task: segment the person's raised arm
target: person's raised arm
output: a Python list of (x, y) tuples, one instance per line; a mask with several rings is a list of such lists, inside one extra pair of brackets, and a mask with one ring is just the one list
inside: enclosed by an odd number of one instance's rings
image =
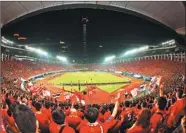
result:
[(160, 97), (163, 97), (163, 87), (165, 86), (161, 85), (160, 84), (159, 91)]
[(74, 101), (72, 101), (71, 109), (75, 108), (74, 107)]
[(116, 98), (115, 106), (111, 116), (112, 116), (114, 119), (116, 115), (118, 110), (119, 104), (120, 94), (119, 92)]

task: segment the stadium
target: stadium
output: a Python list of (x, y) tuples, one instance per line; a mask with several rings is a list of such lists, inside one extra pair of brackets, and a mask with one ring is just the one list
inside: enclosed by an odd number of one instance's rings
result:
[(186, 53), (185, 10), (186, 3), (181, 1), (177, 2), (149, 1), (53, 1), (35, 1), (31, 2), (15, 1), (2, 1), (1, 6), (1, 106), (0, 132), (5, 133), (186, 133), (186, 65)]

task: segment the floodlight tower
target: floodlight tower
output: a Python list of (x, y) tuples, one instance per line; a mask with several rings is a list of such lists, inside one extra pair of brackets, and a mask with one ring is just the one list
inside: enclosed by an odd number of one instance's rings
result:
[(83, 53), (84, 59), (84, 63), (87, 63), (88, 59), (87, 48), (87, 25), (88, 21), (89, 21), (87, 17), (83, 17), (82, 19), (83, 29)]

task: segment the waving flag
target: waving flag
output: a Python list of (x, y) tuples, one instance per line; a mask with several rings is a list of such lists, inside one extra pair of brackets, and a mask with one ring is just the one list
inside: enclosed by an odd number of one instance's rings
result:
[(146, 84), (145, 83), (143, 84), (138, 87), (138, 91), (141, 92), (145, 91), (146, 89)]
[(153, 91), (154, 91), (155, 88), (160, 85), (161, 79), (163, 77), (159, 76), (158, 77), (154, 77), (152, 78), (148, 88), (149, 93)]
[(42, 92), (44, 97), (48, 97), (51, 96), (51, 92), (48, 90), (43, 90), (43, 92)]
[(83, 99), (83, 97), (82, 93), (75, 90), (74, 94), (81, 100)]
[(137, 95), (138, 88), (133, 88), (135, 89), (131, 90), (131, 93), (133, 97), (136, 97)]

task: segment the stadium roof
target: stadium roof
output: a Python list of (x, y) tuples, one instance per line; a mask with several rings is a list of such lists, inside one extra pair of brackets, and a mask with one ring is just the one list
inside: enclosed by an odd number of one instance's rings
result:
[[(92, 2), (72, 2), (68, 1), (62, 2), (43, 2), (1, 2), (1, 23), (3, 27), (1, 30), (3, 36), (8, 39), (15, 42), (15, 43), (23, 46), (28, 45), (32, 47), (39, 47), (54, 55), (52, 56), (60, 55), (68, 57), (72, 60), (78, 61), (82, 60), (83, 46), (83, 27), (81, 21), (82, 17), (88, 17), (89, 21), (87, 25), (87, 42), (88, 54), (91, 59), (91, 63), (108, 55), (121, 53), (129, 49), (141, 46), (142, 45), (154, 45), (170, 39), (175, 39), (177, 35), (175, 31), (177, 29), (182, 32), (185, 22), (185, 8), (183, 2), (116, 2), (112, 1), (108, 2), (104, 1)], [(108, 10), (101, 10), (106, 9)]]
[[(121, 11), (124, 9), (136, 12), (142, 14), (158, 21), (173, 29), (179, 29), (185, 27), (185, 10), (184, 3), (179, 1), (180, 2), (171, 2), (165, 1), (161, 2), (159, 1), (153, 2), (149, 1), (143, 2), (130, 1), (132, 2), (126, 1), (121, 2), (123, 1), (118, 2), (112, 1), (86, 1), (88, 2), (80, 1), (78, 2), (74, 1), (70, 1), (58, 2), (60, 1), (52, 2), (44, 2), (46, 1), (38, 2), (35, 1), (31, 2), (1, 2), (1, 24), (4, 25), (12, 21), (25, 15), (27, 15), (31, 13), (51, 8), (52, 10), (57, 7), (64, 8), (81, 8), (79, 7), (88, 8), (102, 8)], [(101, 7), (104, 6), (106, 7)]]

